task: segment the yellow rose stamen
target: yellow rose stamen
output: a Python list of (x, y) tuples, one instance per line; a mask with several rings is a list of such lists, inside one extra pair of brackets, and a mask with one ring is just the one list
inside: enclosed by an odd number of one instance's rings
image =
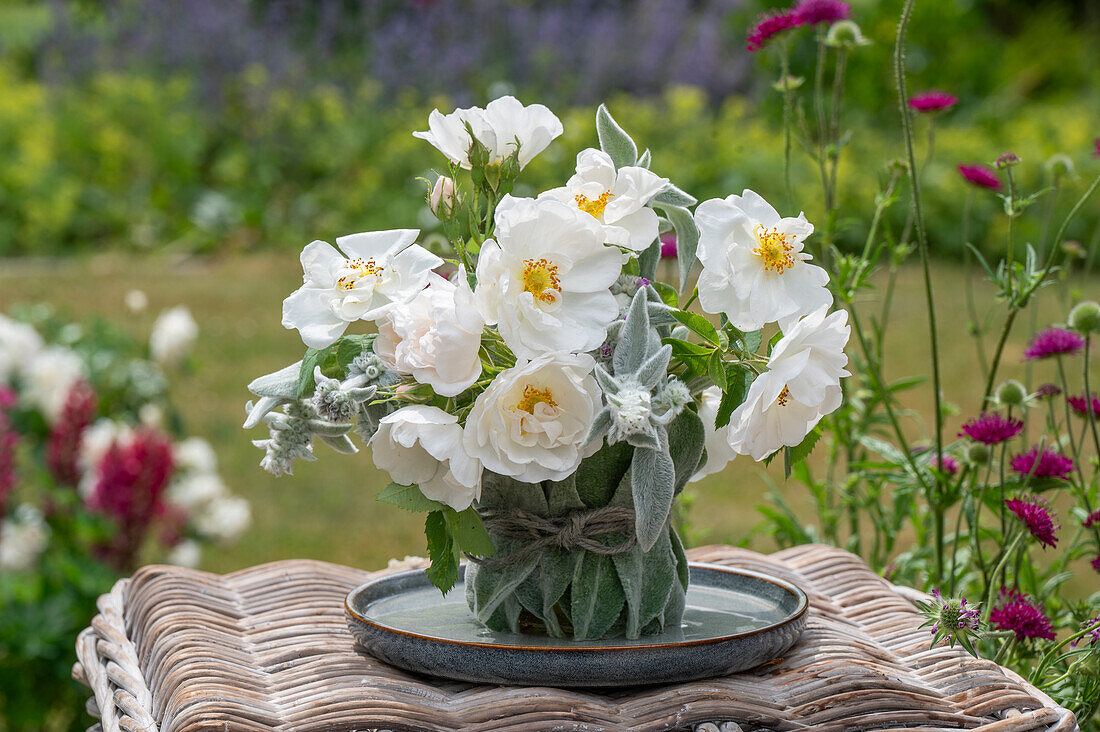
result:
[(793, 254), (793, 246), (787, 242), (793, 235), (779, 233), (776, 228), (767, 229), (758, 222), (752, 230), (759, 246), (751, 252), (762, 258), (765, 269), (783, 274), (786, 269), (792, 268), (795, 264), (796, 260)]
[(373, 257), (364, 261), (361, 257), (353, 260), (347, 260), (345, 267), (351, 270), (356, 274), (342, 276), (337, 282), (337, 286), (342, 289), (349, 290), (353, 289), (358, 280), (364, 277), (372, 275), (379, 275), (383, 271), (384, 267), (377, 265)]
[(588, 199), (584, 194), (576, 194), (574, 197), (577, 207), (581, 210), (597, 218), (603, 215), (609, 199), (614, 195), (610, 191), (606, 191), (594, 199)]
[(534, 298), (545, 303), (551, 303), (555, 301), (557, 293), (561, 292), (560, 281), (558, 275), (558, 267), (543, 257), (537, 260), (531, 259), (523, 260), (524, 265), (522, 277), (525, 291), (533, 294)]
[(539, 389), (531, 385), (527, 385), (524, 389), (522, 398), (516, 405), (517, 409), (533, 414), (536, 405), (540, 403), (546, 404), (552, 408), (556, 408), (558, 406), (549, 388), (545, 389)]
[(784, 387), (778, 396), (775, 403), (782, 407), (787, 405), (788, 400), (790, 397), (790, 392), (787, 386)]

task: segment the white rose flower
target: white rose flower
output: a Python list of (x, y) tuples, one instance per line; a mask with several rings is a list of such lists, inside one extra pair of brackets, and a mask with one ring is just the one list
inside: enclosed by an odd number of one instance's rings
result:
[(438, 408), (425, 405), (413, 405), (404, 407), (381, 419), (378, 430), (370, 442), (374, 464), (388, 473), (394, 482), (404, 485), (417, 485), (427, 498), (443, 503), (458, 511), (464, 510), (480, 497), (482, 465), (469, 455), (463, 445), (463, 430), (456, 417)]
[(247, 529), (251, 521), (251, 512), (249, 502), (244, 498), (232, 496), (223, 496), (208, 503), (202, 512), (193, 518), (195, 529), (203, 536), (219, 541), (230, 541), (236, 538)]
[(595, 349), (605, 341), (608, 325), (618, 317), (619, 306), (609, 289), (622, 271), (619, 250), (605, 246), (603, 229), (593, 217), (554, 199), (535, 200), (505, 196), (496, 210), (496, 240), (486, 240), (478, 258), (476, 299), (487, 324), (495, 324), (504, 340), (516, 355), (528, 359), (546, 352), (581, 352)]
[(179, 305), (162, 312), (155, 321), (149, 343), (150, 354), (153, 360), (163, 364), (178, 365), (191, 349), (199, 334), (198, 326), (187, 307)]
[(179, 470), (186, 472), (203, 473), (216, 473), (217, 465), (216, 454), (211, 444), (206, 440), (200, 437), (189, 437), (176, 443), (173, 449), (173, 461)]
[(14, 512), (12, 517), (0, 520), (0, 569), (18, 571), (25, 571), (33, 567), (38, 558), (47, 547), (50, 531), (40, 511), (30, 504), (21, 504)]
[(419, 230), (388, 230), (362, 233), (336, 238), (338, 249), (325, 242), (315, 240), (303, 249), (301, 259), (304, 275), (304, 285), (284, 300), (282, 324), (286, 328), (299, 330), (304, 344), (314, 348), (324, 348), (336, 341), (354, 320), (375, 320), (390, 303), (406, 301), (426, 286), (431, 270), (443, 264), (443, 260), (414, 243)]
[(715, 429), (715, 422), (722, 395), (721, 389), (716, 386), (711, 386), (702, 392), (699, 416), (703, 424), (705, 432), (705, 446), (707, 458), (706, 463), (700, 467), (690, 480), (693, 482), (698, 481), (707, 476), (722, 471), (726, 466), (737, 454), (730, 445), (729, 438), (730, 429), (728, 425), (720, 429)]
[(617, 170), (609, 155), (599, 150), (589, 148), (577, 155), (576, 175), (571, 177), (565, 186), (544, 192), (539, 198), (548, 197), (563, 201), (594, 217), (604, 228), (607, 243), (642, 252), (657, 239), (659, 232), (658, 215), (645, 205), (669, 182), (645, 168), (636, 166), (625, 166)]
[(44, 344), (42, 338), (32, 326), (17, 321), (0, 313), (0, 384), (10, 384), (13, 376), (19, 373), (23, 366), (43, 348)]
[(519, 361), (515, 367), (501, 372), (477, 399), (466, 420), (464, 442), (467, 452), (479, 459), (487, 470), (525, 482), (536, 483), (545, 480), (562, 480), (576, 470), (581, 460), (599, 448), (600, 440), (586, 448), (584, 443), (593, 422), (602, 405), (601, 391), (591, 374), (595, 361), (586, 354), (565, 354), (547, 353), (529, 362)]
[(169, 501), (183, 510), (189, 515), (201, 513), (204, 508), (213, 502), (228, 495), (228, 491), (221, 478), (216, 473), (191, 473), (173, 481), (168, 490), (167, 496)]
[(52, 424), (60, 416), (72, 387), (85, 376), (85, 369), (81, 358), (71, 350), (60, 346), (49, 346), (36, 353), (23, 364), (21, 373), (24, 385), (23, 397), (27, 402), (40, 410), (47, 422)]
[(173, 565), (193, 569), (198, 567), (201, 561), (202, 551), (201, 545), (197, 542), (191, 539), (184, 539), (178, 543), (173, 547), (165, 558), (165, 563)]
[(413, 136), (427, 141), (454, 163), (468, 170), (471, 166), (468, 155), (472, 142), (467, 124), (475, 137), (489, 151), (489, 165), (499, 164), (514, 153), (519, 144), (518, 162), (521, 169), (563, 132), (561, 121), (546, 107), (540, 104), (525, 106), (512, 96), (504, 96), (490, 102), (484, 109), (475, 107), (456, 110), (446, 116), (434, 109), (429, 117), (429, 131), (413, 132)]
[(700, 230), (698, 256), (703, 268), (698, 284), (700, 306), (710, 314), (725, 313), (734, 326), (744, 331), (754, 331), (771, 322), (786, 323), (832, 303), (832, 296), (826, 287), (829, 275), (821, 268), (808, 263), (812, 256), (803, 251), (804, 240), (813, 232), (813, 227), (801, 213), (797, 218), (781, 217), (764, 199), (751, 190), (745, 190), (741, 196), (731, 195), (725, 199), (711, 199), (700, 204), (694, 215)]
[(847, 358), (843, 351), (850, 333), (846, 311), (841, 310), (828, 315), (824, 307), (791, 326), (772, 350), (768, 364), (769, 370), (755, 379), (744, 402), (731, 415), (730, 444), (736, 453), (749, 455), (758, 462), (782, 447), (797, 447), (823, 416), (840, 407), (842, 397), (839, 379), (851, 374), (845, 369)]
[(450, 397), (458, 395), (478, 380), (482, 369), (479, 352), (484, 322), (476, 307), (464, 271), (459, 271), (455, 284), (433, 273), (429, 286), (407, 303), (392, 305), (377, 322), (378, 335), (374, 343), (374, 351), (388, 368), (399, 373), (412, 375), (417, 382), (430, 385), (438, 395)]

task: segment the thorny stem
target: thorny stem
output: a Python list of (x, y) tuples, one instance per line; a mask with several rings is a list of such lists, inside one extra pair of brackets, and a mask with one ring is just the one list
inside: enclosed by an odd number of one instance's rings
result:
[[(930, 352), (932, 364), (936, 451), (937, 456), (943, 454), (943, 415), (938, 340), (927, 238), (922, 209), (918, 171), (914, 151), (912, 121), (908, 106), (908, 97), (904, 69), (904, 43), (906, 29), (916, 0), (907, 0), (899, 22), (894, 57), (894, 66), (910, 180), (914, 221), (923, 273), (926, 303), (928, 311)], [(942, 545), (936, 547), (937, 561), (937, 577), (943, 577), (943, 549)], [(936, 494), (941, 493), (943, 486), (942, 476), (936, 474)]]

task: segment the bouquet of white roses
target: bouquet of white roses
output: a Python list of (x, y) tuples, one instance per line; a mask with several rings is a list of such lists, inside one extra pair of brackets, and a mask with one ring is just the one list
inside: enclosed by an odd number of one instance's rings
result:
[[(844, 310), (829, 314), (828, 277), (803, 248), (814, 227), (802, 216), (785, 218), (753, 191), (696, 204), (696, 200), (650, 169), (650, 151), (642, 152), (601, 105), (596, 120), (600, 148), (580, 151), (575, 174), (564, 185), (527, 199), (510, 195), (522, 169), (564, 130), (550, 109), (503, 96), (486, 106), (430, 115), (428, 132), (414, 132), (448, 157), (449, 170), (428, 186), (427, 201), (455, 252), (447, 261), (416, 243), (419, 231), (407, 229), (362, 233), (310, 244), (301, 253), (305, 284), (284, 301), (283, 324), (300, 332), (307, 349), (303, 360), (252, 382), (246, 427), (267, 423), (271, 436), (254, 443), (267, 452), (260, 465), (274, 474), (290, 473), (294, 459), (312, 460), (316, 439), (341, 452), (355, 452), (354, 435), (370, 445), (374, 462), (393, 478), (379, 500), (425, 512), (431, 581), (446, 592), (454, 585), (465, 552), (467, 598), (478, 620), (495, 629), (529, 630), (580, 639), (653, 633), (681, 619), (688, 574), (683, 548), (669, 520), (674, 499), (690, 478), (718, 471), (737, 453), (762, 460), (784, 449), (788, 460), (799, 459), (812, 447), (816, 422), (840, 405), (848, 328)], [(678, 283), (656, 281), (662, 234), (675, 234)], [(376, 333), (349, 335), (346, 328), (359, 320), (375, 324)], [(697, 258), (703, 267), (696, 286), (685, 300)], [(779, 324), (763, 353), (762, 327)], [(688, 309), (695, 302), (717, 322)]]

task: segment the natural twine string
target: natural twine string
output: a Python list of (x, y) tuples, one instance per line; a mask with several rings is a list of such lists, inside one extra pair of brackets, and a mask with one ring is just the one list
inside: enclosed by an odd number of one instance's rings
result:
[[(630, 552), (638, 541), (634, 532), (635, 514), (634, 509), (617, 506), (608, 506), (585, 511), (575, 511), (563, 516), (547, 518), (518, 508), (481, 510), (483, 522), (491, 534), (498, 537), (526, 542), (521, 549), (501, 557), (481, 558), (470, 557), (472, 561), (488, 569), (503, 569), (520, 564), (533, 554), (547, 548), (567, 550), (582, 549), (595, 554), (614, 555)], [(615, 533), (627, 533), (627, 538), (617, 544), (609, 545), (597, 540)]]

